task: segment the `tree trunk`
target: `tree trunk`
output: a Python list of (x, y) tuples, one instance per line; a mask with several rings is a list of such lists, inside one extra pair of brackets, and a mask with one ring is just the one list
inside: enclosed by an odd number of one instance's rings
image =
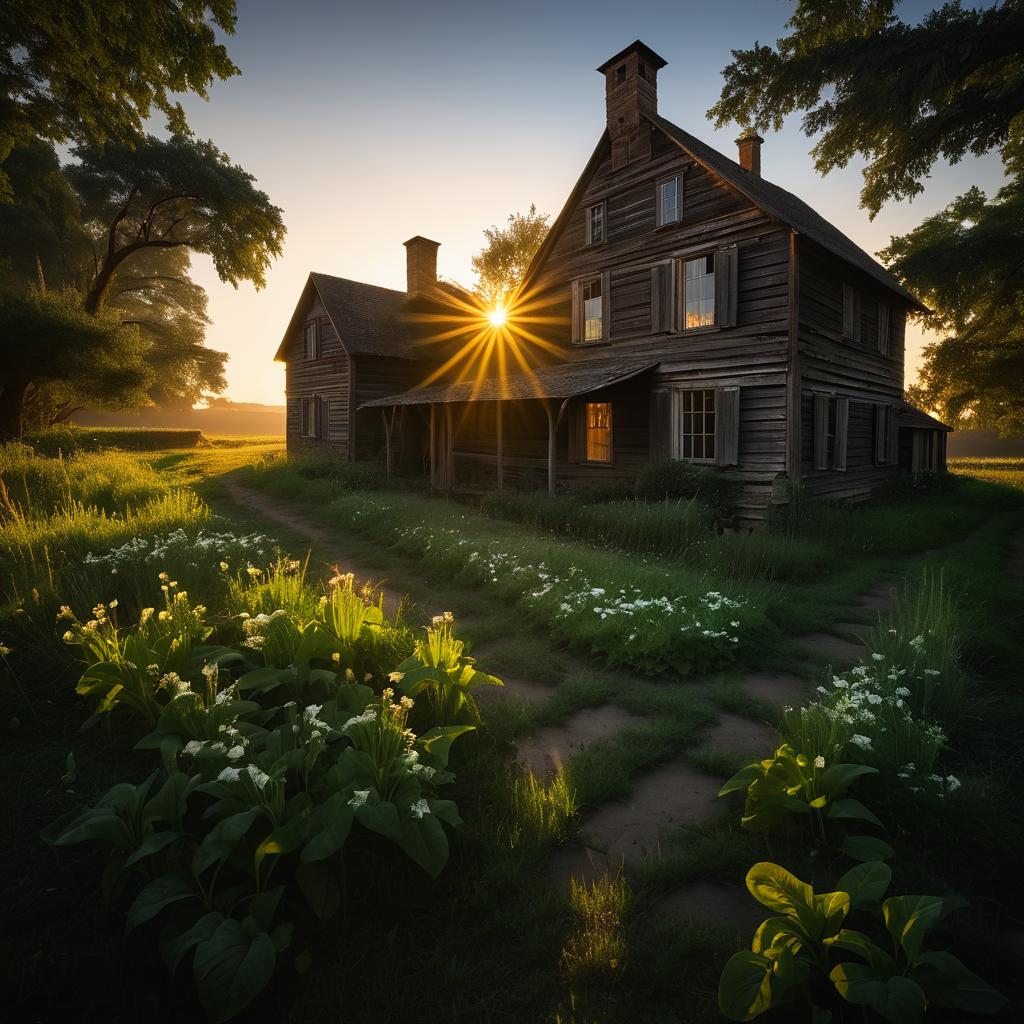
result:
[(8, 377), (0, 392), (0, 441), (17, 440), (22, 436), (22, 411), (25, 395), (30, 383), (30, 377), (24, 373), (15, 373)]

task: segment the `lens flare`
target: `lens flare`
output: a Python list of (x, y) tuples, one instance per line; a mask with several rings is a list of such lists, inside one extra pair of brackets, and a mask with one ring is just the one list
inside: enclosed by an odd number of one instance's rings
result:
[(488, 312), (487, 317), (493, 327), (500, 327), (504, 326), (507, 320), (507, 314), (504, 307), (499, 306)]

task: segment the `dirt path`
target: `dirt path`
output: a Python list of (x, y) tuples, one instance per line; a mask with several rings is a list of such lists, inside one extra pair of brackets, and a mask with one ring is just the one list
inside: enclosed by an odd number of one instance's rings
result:
[(353, 561), (337, 531), (317, 525), (297, 510), (294, 502), (272, 498), (260, 491), (246, 487), (237, 480), (227, 476), (220, 480), (226, 493), (237, 504), (302, 535), (311, 546), (315, 546), (321, 564), (313, 567), (318, 570), (337, 567), (343, 572), (353, 572), (359, 581), (370, 581), (383, 594), (385, 612), (392, 617), (398, 610), (404, 596), (385, 581), (380, 581), (377, 575)]

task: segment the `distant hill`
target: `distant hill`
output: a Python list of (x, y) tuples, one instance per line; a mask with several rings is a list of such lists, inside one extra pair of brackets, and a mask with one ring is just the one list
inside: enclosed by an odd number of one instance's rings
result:
[(222, 399), (214, 399), (208, 408), (177, 410), (152, 408), (133, 413), (99, 410), (84, 410), (71, 416), (71, 422), (81, 426), (130, 428), (135, 427), (197, 429), (208, 435), (230, 435), (239, 436), (258, 435), (283, 437), (285, 433), (285, 406), (267, 405), (255, 403), (237, 403)]

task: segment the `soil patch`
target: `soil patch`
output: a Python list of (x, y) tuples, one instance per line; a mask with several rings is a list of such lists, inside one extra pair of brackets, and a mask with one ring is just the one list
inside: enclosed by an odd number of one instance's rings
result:
[(889, 582), (878, 583), (860, 596), (859, 603), (860, 607), (865, 610), (885, 614), (891, 610), (894, 603), (897, 590), (897, 584)]
[(337, 531), (320, 526), (295, 511), (290, 503), (274, 499), (259, 491), (246, 487), (230, 477), (222, 477), (221, 482), (233, 501), (300, 533), (311, 545), (315, 545), (319, 564), (310, 565), (317, 572), (337, 567), (343, 572), (353, 572), (360, 583), (371, 581), (384, 596), (384, 612), (390, 617), (396, 615), (403, 596), (385, 583), (380, 582), (377, 574), (368, 571), (353, 561), (338, 542)]
[(633, 793), (624, 801), (604, 805), (583, 821), (583, 834), (589, 841), (606, 850), (610, 864), (615, 866), (623, 862), (633, 867), (649, 856), (659, 856), (663, 831), (713, 816), (721, 809), (716, 797), (723, 781), (701, 773), (683, 763), (671, 763), (655, 770), (637, 780)]
[(570, 880), (588, 883), (598, 880), (606, 874), (614, 877), (619, 865), (611, 866), (606, 855), (585, 845), (573, 843), (560, 848), (554, 852), (548, 863), (548, 875), (553, 884), (562, 891), (569, 892)]
[(816, 633), (797, 638), (797, 644), (802, 650), (819, 661), (824, 661), (836, 665), (847, 665), (855, 662), (866, 654), (866, 647), (860, 643), (854, 643), (826, 633)]
[(768, 757), (778, 744), (778, 733), (763, 723), (726, 712), (720, 712), (718, 723), (704, 731), (704, 737), (711, 746), (747, 758), (758, 756)]
[(556, 691), (556, 687), (544, 685), (539, 683), (495, 673), (502, 679), (504, 686), (480, 686), (473, 691), (474, 698), (483, 703), (506, 700), (513, 698), (532, 704), (542, 703), (549, 699)]
[(765, 908), (758, 904), (744, 887), (717, 882), (697, 881), (688, 884), (655, 903), (655, 913), (673, 920), (712, 925), (717, 929), (741, 937), (746, 946), (759, 924), (770, 914)]
[(741, 686), (750, 694), (758, 699), (780, 705), (788, 706), (797, 703), (807, 684), (803, 679), (787, 673), (766, 671), (768, 672), (754, 672), (744, 675), (740, 681)]
[(643, 724), (644, 719), (630, 713), (615, 705), (606, 704), (595, 708), (587, 708), (574, 714), (560, 725), (545, 728), (519, 742), (517, 758), (520, 764), (540, 777), (554, 774), (561, 769), (571, 756), (594, 742), (610, 737), (628, 727)]

